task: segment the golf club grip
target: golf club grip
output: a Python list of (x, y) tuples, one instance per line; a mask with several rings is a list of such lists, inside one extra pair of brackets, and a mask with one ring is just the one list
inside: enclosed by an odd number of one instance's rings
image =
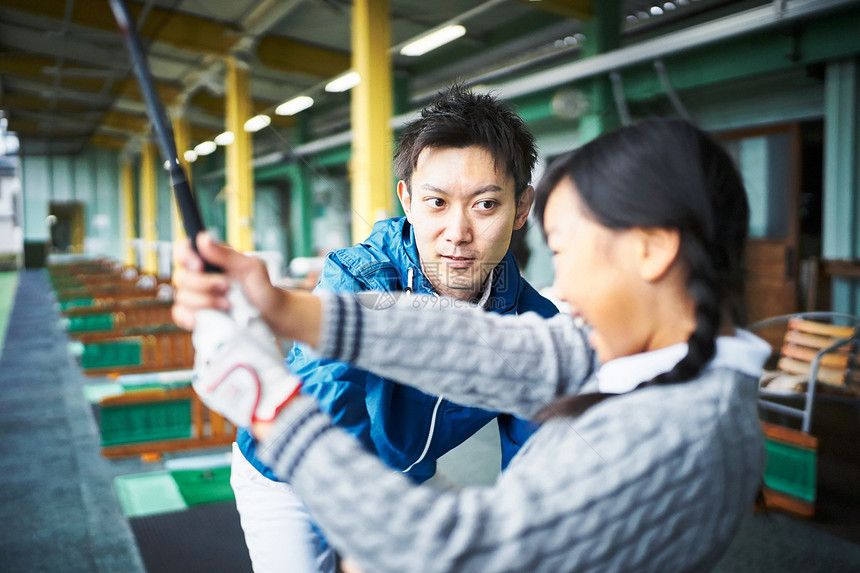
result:
[[(180, 213), (186, 235), (192, 239), (192, 248), (199, 255), (198, 247), (196, 241), (196, 237), (200, 232), (205, 231), (198, 205), (191, 192), (189, 184), (184, 178), (177, 181), (172, 179), (173, 173), (171, 173), (172, 185), (178, 209)], [(204, 271), (208, 273), (223, 273), (223, 269), (203, 259), (204, 265)]]

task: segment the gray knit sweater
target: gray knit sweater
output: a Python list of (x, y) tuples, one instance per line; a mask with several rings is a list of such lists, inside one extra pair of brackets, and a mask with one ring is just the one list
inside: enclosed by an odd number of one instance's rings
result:
[[(544, 424), (527, 443), (493, 487), (456, 491), (415, 484), (363, 451), (352, 437), (334, 428), (310, 398), (298, 398), (281, 413), (267, 441), (260, 446), (261, 459), (297, 490), (333, 545), (359, 563), (367, 573), (441, 572), (696, 571), (710, 570), (724, 552), (753, 501), (763, 470), (763, 444), (756, 412), (756, 379), (740, 370), (719, 366), (684, 384), (650, 388), (606, 400), (576, 419), (556, 418)], [(443, 306), (446, 299), (405, 298), (389, 310), (371, 311), (351, 297), (326, 296), (323, 300), (323, 329), (318, 353), (335, 359), (352, 361), (362, 367), (465, 404), (511, 412), (529, 419), (560, 395), (594, 389), (594, 354), (568, 315), (544, 320), (537, 316), (506, 317), (469, 309), (416, 314), (412, 306)]]

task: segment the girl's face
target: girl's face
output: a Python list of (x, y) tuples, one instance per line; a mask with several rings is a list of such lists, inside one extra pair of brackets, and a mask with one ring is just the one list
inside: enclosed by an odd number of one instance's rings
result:
[(564, 178), (551, 193), (546, 206), (544, 223), (549, 247), (553, 253), (555, 272), (554, 288), (558, 297), (569, 304), (573, 317), (579, 317), (591, 327), (589, 341), (602, 363), (619, 357), (642, 352), (648, 344), (647, 313), (643, 313), (640, 286), (642, 282), (636, 264), (637, 238), (635, 230), (616, 231), (603, 226), (596, 221), (582, 202), (575, 184), (568, 178)]

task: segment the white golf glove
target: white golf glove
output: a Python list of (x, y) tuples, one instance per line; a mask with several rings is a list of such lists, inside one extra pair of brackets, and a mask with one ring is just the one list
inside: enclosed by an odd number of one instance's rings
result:
[(254, 421), (272, 421), (281, 407), (297, 394), (301, 384), (300, 380), (288, 372), (283, 363), (283, 359), (278, 342), (261, 318), (257, 310), (248, 303), (238, 286), (234, 285), (229, 294), (232, 308), (230, 314), (212, 309), (198, 311), (195, 318), (196, 323), (192, 336), (195, 353), (193, 388), (207, 407), (221, 414), (234, 424), (247, 427)]

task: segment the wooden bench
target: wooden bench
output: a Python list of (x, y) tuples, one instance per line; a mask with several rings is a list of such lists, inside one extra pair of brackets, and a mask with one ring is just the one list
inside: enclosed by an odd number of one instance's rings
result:
[[(765, 398), (790, 394), (814, 393), (815, 385), (822, 385), (819, 389), (843, 392), (847, 394), (860, 395), (860, 370), (857, 365), (858, 331), (857, 326), (844, 326), (810, 319), (814, 316), (835, 318), (835, 313), (805, 313), (785, 318), (787, 326), (780, 352), (776, 370), (770, 371), (762, 378), (760, 396)], [(803, 430), (809, 432), (807, 423)]]
[[(785, 332), (781, 345), (777, 352), (776, 369), (764, 373), (760, 382), (758, 403), (761, 410), (777, 413), (783, 417), (783, 424), (761, 421), (767, 454), (763, 493), (768, 507), (778, 508), (806, 517), (814, 516), (816, 499), (818, 439), (811, 434), (813, 406), (817, 391), (828, 391), (854, 395), (860, 388), (857, 365), (858, 327), (860, 318), (834, 313), (815, 312), (775, 317), (753, 325), (752, 330), (784, 324)], [(786, 417), (797, 420), (794, 427), (786, 421)], [(834, 324), (837, 319), (850, 324), (844, 325)]]

